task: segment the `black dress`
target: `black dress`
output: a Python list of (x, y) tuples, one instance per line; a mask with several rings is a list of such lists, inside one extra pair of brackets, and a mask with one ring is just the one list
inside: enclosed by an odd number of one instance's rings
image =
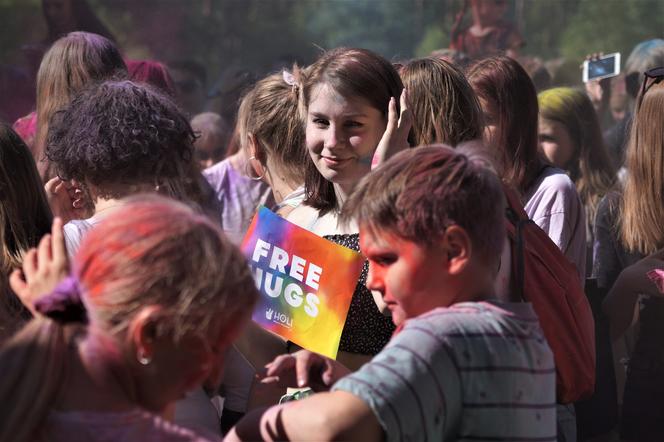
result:
[[(391, 318), (382, 314), (378, 309), (370, 292), (365, 285), (368, 272), (368, 262), (365, 262), (353, 296), (346, 321), (341, 336), (339, 350), (352, 353), (374, 355), (381, 351), (390, 339), (395, 328)], [(359, 251), (359, 234), (336, 234), (323, 236), (324, 238), (353, 250)]]

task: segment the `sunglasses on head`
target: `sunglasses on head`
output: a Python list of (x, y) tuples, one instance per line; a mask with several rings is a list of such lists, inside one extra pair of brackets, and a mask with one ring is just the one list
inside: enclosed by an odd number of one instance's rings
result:
[(664, 78), (664, 67), (657, 67), (644, 72), (644, 77), (641, 89), (638, 100), (637, 106), (637, 110), (639, 109), (643, 100), (643, 97), (646, 93), (652, 86), (661, 82)]

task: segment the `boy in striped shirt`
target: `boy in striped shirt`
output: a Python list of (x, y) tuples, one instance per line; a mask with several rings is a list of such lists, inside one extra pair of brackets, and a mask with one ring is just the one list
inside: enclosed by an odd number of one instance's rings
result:
[(297, 440), (301, 439), (422, 440), (556, 441), (555, 372), (553, 357), (529, 303), (505, 303), (494, 300), (492, 290), (504, 237), (504, 202), (500, 182), (492, 172), (444, 146), (415, 148), (398, 154), (364, 180), (344, 206), (345, 218), (359, 223), (361, 249), (369, 261), (368, 288), (380, 294), (398, 329), (386, 347), (359, 371), (351, 373), (337, 362), (304, 350), (295, 354), (280, 356), (268, 368), (266, 381), (330, 390), (306, 399), (249, 414), (229, 435), (227, 439)]

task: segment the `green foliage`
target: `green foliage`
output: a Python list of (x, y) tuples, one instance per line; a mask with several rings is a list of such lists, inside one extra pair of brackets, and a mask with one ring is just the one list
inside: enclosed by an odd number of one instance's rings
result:
[(603, 1), (581, 0), (578, 11), (571, 20), (563, 34), (560, 47), (562, 55), (582, 60), (585, 55), (596, 52), (621, 52), (625, 58), (637, 43), (644, 40), (664, 36), (664, 2), (660, 0), (607, 0)]
[[(432, 50), (448, 46), (452, 25), (465, 0), (88, 0), (94, 10), (112, 31), (126, 55), (135, 58), (153, 58), (167, 61), (179, 58), (192, 58), (203, 62), (212, 74), (231, 66), (240, 66), (260, 72), (272, 69), (280, 60), (296, 59), (303, 63), (311, 62), (322, 48), (327, 49), (339, 46), (359, 46), (369, 48), (393, 60), (428, 55)], [(509, 0), (508, 18), (517, 22), (527, 43), (523, 53), (549, 59), (561, 56), (580, 61), (587, 53), (621, 51), (625, 57), (636, 43), (645, 39), (664, 36), (664, 0)], [(0, 61), (4, 63), (21, 63), (22, 45), (41, 41), (46, 33), (41, 8), (41, 0), (0, 0)], [(469, 25), (471, 13), (467, 10), (464, 23)]]
[(415, 56), (420, 57), (426, 57), (433, 51), (437, 49), (448, 47), (450, 39), (449, 35), (449, 31), (445, 32), (440, 26), (429, 26), (427, 29), (421, 41), (415, 51)]
[(553, 58), (560, 55), (559, 48), (562, 32), (578, 9), (579, 0), (531, 0), (523, 2), (523, 12), (520, 29), (526, 40), (526, 46), (523, 50), (524, 54), (534, 55), (546, 59)]

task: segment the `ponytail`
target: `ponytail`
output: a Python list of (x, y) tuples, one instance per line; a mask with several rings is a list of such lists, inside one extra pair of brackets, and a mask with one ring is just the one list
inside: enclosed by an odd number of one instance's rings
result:
[(0, 442), (35, 439), (40, 431), (63, 382), (68, 347), (64, 326), (48, 318), (40, 317), (31, 321), (11, 339), (5, 343), (0, 352), (0, 422)]

